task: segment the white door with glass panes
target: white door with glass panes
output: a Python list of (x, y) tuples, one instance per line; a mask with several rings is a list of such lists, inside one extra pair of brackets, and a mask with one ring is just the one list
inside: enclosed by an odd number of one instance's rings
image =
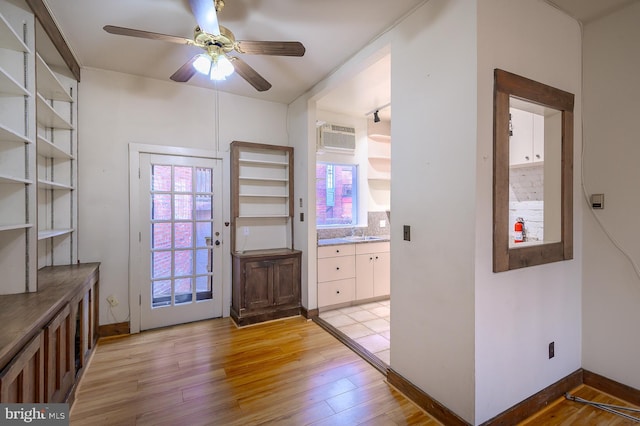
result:
[(222, 316), (222, 208), (221, 161), (212, 159), (140, 153), (140, 220), (141, 266), (140, 325), (142, 330)]

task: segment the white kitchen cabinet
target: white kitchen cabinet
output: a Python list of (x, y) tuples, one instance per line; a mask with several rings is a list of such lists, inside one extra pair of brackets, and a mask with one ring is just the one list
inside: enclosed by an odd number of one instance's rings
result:
[(355, 244), (346, 244), (341, 245), (318, 247), (318, 254), (317, 264), (318, 274), (318, 307), (323, 307), (349, 303), (355, 299), (356, 264), (355, 263)]
[(513, 134), (510, 137), (509, 155), (510, 159), (510, 165), (522, 165), (535, 163), (544, 161), (544, 117), (540, 115), (514, 108), (510, 108), (511, 126)]
[(386, 296), (390, 294), (390, 246), (389, 242), (360, 244), (356, 246), (356, 300), (362, 300), (377, 297)]

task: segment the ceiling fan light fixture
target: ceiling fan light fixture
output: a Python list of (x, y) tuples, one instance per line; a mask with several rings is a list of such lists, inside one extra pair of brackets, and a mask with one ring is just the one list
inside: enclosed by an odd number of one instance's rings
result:
[(208, 54), (201, 54), (193, 63), (193, 67), (201, 74), (209, 75), (212, 67), (212, 61)]
[(210, 79), (218, 81), (223, 80), (234, 72), (234, 68), (228, 58), (223, 54), (213, 57), (213, 63), (210, 72)]

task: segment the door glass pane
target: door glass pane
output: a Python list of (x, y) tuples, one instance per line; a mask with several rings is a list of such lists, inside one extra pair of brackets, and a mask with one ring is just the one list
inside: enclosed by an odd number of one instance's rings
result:
[(212, 218), (212, 196), (196, 195), (196, 220), (206, 220)]
[(174, 224), (175, 238), (175, 248), (188, 248), (193, 246), (193, 222), (179, 222)]
[(174, 170), (175, 174), (174, 191), (177, 192), (192, 192), (192, 174), (193, 170), (192, 167), (184, 167), (176, 166)]
[(196, 192), (201, 193), (208, 193), (212, 192), (212, 169), (208, 168), (196, 168)]
[(196, 247), (204, 247), (212, 245), (211, 239), (212, 233), (212, 222), (196, 222)]
[(190, 302), (192, 301), (192, 294), (193, 290), (192, 287), (192, 278), (181, 278), (175, 280), (175, 303), (178, 304)]
[(152, 232), (153, 238), (152, 240), (153, 244), (152, 249), (170, 249), (172, 240), (171, 235), (171, 223), (156, 223), (152, 225)]
[(152, 278), (162, 278), (171, 276), (171, 251), (163, 251), (161, 252), (154, 252), (152, 256)]
[(171, 299), (171, 280), (163, 280), (159, 281), (152, 281), (152, 303), (153, 307), (167, 306), (170, 305)]
[(163, 165), (152, 165), (152, 191), (171, 191), (171, 166)]
[(212, 286), (212, 276), (198, 276), (196, 279), (196, 289), (197, 293), (207, 292), (211, 292)]
[(152, 220), (169, 220), (171, 217), (171, 194), (152, 194)]
[(174, 195), (175, 204), (174, 208), (175, 210), (174, 215), (174, 219), (179, 220), (192, 220), (193, 204), (193, 195)]
[(211, 271), (211, 262), (212, 260), (210, 256), (211, 251), (208, 249), (204, 250), (196, 250), (196, 274), (205, 274)]
[(182, 276), (191, 275), (193, 272), (193, 250), (175, 250), (175, 272), (174, 276)]

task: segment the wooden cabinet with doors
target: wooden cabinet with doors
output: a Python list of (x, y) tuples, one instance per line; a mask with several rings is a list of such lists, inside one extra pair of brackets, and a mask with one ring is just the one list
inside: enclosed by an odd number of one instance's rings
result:
[(299, 314), (301, 309), (300, 291), (301, 281), (300, 265), (302, 252), (293, 248), (293, 147), (234, 141), (231, 145), (231, 241), (232, 269), (232, 298), (231, 315), (238, 325), (244, 325)]
[(232, 296), (231, 317), (241, 326), (272, 319), (300, 314), (301, 252), (296, 250), (264, 250), (246, 254), (233, 253), (233, 276), (234, 290)]

